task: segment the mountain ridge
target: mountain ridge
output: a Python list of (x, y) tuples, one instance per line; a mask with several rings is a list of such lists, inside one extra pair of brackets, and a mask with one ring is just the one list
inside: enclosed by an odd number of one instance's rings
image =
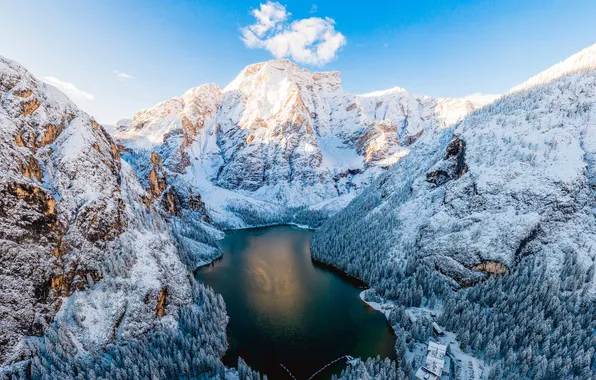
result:
[(554, 65), (525, 81), (513, 87), (508, 93), (513, 93), (530, 89), (537, 86), (548, 83), (564, 76), (579, 74), (596, 69), (596, 44), (594, 44), (574, 54), (562, 61)]
[(16, 62), (0, 57), (0, 195), (0, 249), (3, 269), (0, 275), (0, 362), (15, 360), (25, 349), (28, 336), (40, 336), (55, 323), (68, 326), (69, 335), (84, 348), (121, 339), (130, 339), (141, 336), (152, 330), (177, 325), (176, 314), (179, 308), (192, 302), (191, 283), (188, 279), (186, 266), (179, 257), (178, 250), (183, 247), (169, 231), (166, 213), (156, 206), (148, 205), (149, 195), (140, 185), (130, 165), (122, 160), (118, 148), (102, 126), (80, 109), (58, 90), (34, 77)]
[[(347, 230), (367, 220), (372, 227), (374, 218), (382, 219), (377, 228), (388, 233), (386, 249), (393, 260), (399, 261), (416, 252), (426, 264), (466, 285), (487, 276), (476, 268), (504, 265), (510, 271), (526, 252), (543, 251), (553, 268), (557, 268), (566, 249), (572, 249), (579, 255), (578, 260), (589, 265), (593, 260), (594, 247), (585, 238), (596, 234), (594, 219), (596, 138), (594, 111), (596, 84), (596, 45), (546, 70), (502, 97), (431, 138), (421, 137), (418, 149), (396, 164), (361, 195), (354, 200), (353, 204), (371, 202), (362, 214), (352, 204), (332, 218), (315, 235), (313, 246), (322, 258), (325, 251), (334, 252), (326, 243), (318, 242), (327, 227), (331, 231), (334, 223)], [(579, 236), (572, 236), (571, 231), (583, 231)]]
[[(202, 112), (188, 111), (178, 103), (180, 98), (173, 98), (136, 113), (127, 129), (118, 129), (113, 134), (123, 145), (136, 152), (155, 150), (163, 155), (168, 170), (187, 186), (193, 187), (195, 192), (202, 194), (207, 208), (216, 221), (225, 224), (239, 213), (230, 211), (242, 199), (252, 205), (240, 207), (254, 213), (263, 201), (280, 211), (301, 208), (325, 209), (328, 215), (336, 211), (389, 166), (408, 154), (410, 145), (427, 130), (449, 126), (492, 99), (442, 99), (425, 96), (416, 96), (397, 88), (372, 94), (356, 95), (343, 92), (340, 72), (311, 72), (287, 60), (273, 60), (247, 66), (220, 92), (213, 87), (210, 92), (192, 99), (204, 107)], [(227, 227), (247, 226), (251, 224), (239, 221)], [(212, 192), (224, 193), (223, 197), (209, 197)]]

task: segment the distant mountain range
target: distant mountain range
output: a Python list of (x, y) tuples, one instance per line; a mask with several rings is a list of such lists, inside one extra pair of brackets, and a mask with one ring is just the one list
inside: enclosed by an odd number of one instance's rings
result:
[(344, 206), (357, 193), (393, 164), (409, 154), (411, 145), (425, 132), (449, 127), (473, 111), (494, 100), (497, 96), (476, 96), (460, 99), (445, 99), (413, 95), (400, 88), (362, 95), (343, 92), (339, 72), (312, 73), (287, 60), (276, 60), (247, 66), (223, 91), (212, 83), (188, 90), (185, 94), (136, 113), (132, 119), (120, 121), (112, 134), (123, 146), (148, 160), (152, 151), (161, 156), (165, 171), (174, 187), (201, 195), (213, 220), (224, 226), (248, 226), (251, 222), (242, 219), (242, 214), (253, 214), (264, 208), (269, 214), (278, 215), (294, 208), (310, 208), (330, 214)]

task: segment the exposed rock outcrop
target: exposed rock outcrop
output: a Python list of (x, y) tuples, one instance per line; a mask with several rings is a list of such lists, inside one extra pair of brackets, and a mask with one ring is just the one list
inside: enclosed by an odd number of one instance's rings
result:
[(448, 145), (446, 149), (446, 155), (443, 162), (440, 162), (433, 171), (427, 173), (426, 178), (427, 182), (431, 183), (437, 186), (443, 185), (450, 180), (457, 179), (464, 175), (468, 169), (465, 160), (465, 142), (457, 136), (453, 135), (452, 140)]
[[(44, 241), (57, 242), (65, 230), (58, 219), (55, 200), (47, 190), (29, 183), (15, 182), (5, 182), (0, 185), (0, 193), (2, 197), (0, 204), (0, 218), (3, 228), (1, 234), (3, 239), (12, 240), (18, 243)], [(7, 228), (13, 224), (18, 228)]]
[(167, 187), (167, 174), (164, 170), (162, 164), (162, 158), (157, 152), (152, 152), (150, 162), (152, 166), (149, 172), (148, 185), (147, 191), (152, 198), (155, 199), (160, 197)]
[(195, 211), (201, 214), (202, 216), (201, 217), (205, 222), (210, 223), (211, 219), (206, 209), (205, 204), (200, 194), (195, 195), (191, 194), (190, 194), (188, 198), (188, 208), (193, 211)]
[(472, 270), (484, 273), (491, 275), (499, 275), (506, 274), (510, 271), (508, 267), (502, 263), (493, 261), (486, 261), (471, 267)]
[(181, 202), (180, 197), (174, 187), (170, 186), (166, 192), (162, 195), (161, 205), (164, 210), (170, 214), (179, 217), (183, 216), (182, 215)]
[(166, 315), (165, 310), (167, 303), (167, 301), (168, 289), (165, 287), (160, 290), (157, 299), (156, 316), (161, 318), (162, 317)]
[[(0, 365), (19, 359), (27, 336), (43, 334), (49, 323), (56, 319), (68, 327), (68, 334), (83, 347), (103, 345), (115, 336), (112, 330), (116, 324), (123, 337), (138, 336), (168, 321), (169, 316), (158, 317), (155, 310), (144, 306), (142, 294), (159, 291), (167, 284), (170, 288), (167, 299), (168, 306), (175, 308), (191, 302), (190, 288), (185, 269), (177, 254), (175, 242), (162, 216), (146, 205), (150, 195), (143, 190), (130, 166), (122, 161), (117, 147), (101, 125), (79, 109), (58, 90), (36, 79), (17, 63), (0, 56), (0, 306)], [(127, 317), (121, 320), (122, 305), (127, 305)], [(158, 180), (156, 191), (165, 190)]]

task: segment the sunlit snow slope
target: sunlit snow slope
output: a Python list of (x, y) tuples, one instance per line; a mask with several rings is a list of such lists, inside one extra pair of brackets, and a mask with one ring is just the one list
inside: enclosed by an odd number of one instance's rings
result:
[(190, 192), (201, 195), (209, 213), (215, 222), (229, 226), (240, 226), (282, 221), (281, 214), (291, 220), (288, 210), (305, 214), (320, 213), (322, 218), (343, 207), (356, 194), (390, 166), (409, 154), (411, 145), (428, 130), (446, 128), (495, 98), (478, 96), (462, 99), (443, 99), (413, 95), (400, 88), (362, 95), (355, 95), (342, 91), (339, 72), (312, 73), (284, 59), (249, 65), (222, 91), (215, 85), (205, 85), (189, 90), (181, 97), (171, 99), (135, 114), (132, 120), (123, 120), (114, 131), (114, 135), (137, 156), (144, 156), (146, 163), (152, 150), (161, 155), (170, 179), (180, 187), (186, 188), (181, 197), (186, 199)]

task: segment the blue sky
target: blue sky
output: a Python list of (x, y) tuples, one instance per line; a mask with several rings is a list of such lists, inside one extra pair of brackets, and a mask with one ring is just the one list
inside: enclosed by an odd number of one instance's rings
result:
[(254, 10), (261, 10), (259, 1), (116, 1), (108, 0), (64, 1), (20, 1), (0, 0), (0, 8), (3, 14), (0, 37), (0, 55), (16, 60), (37, 76), (69, 90), (73, 100), (102, 123), (115, 123), (116, 119), (131, 117), (136, 111), (182, 93), (189, 88), (205, 83), (215, 83), (224, 88), (246, 65), (275, 58), (267, 48), (273, 40), (277, 53), (283, 53), (284, 39), (268, 40), (295, 28), (298, 34), (303, 30), (290, 22), (316, 17), (323, 33), (336, 43), (324, 55), (307, 58), (298, 54), (289, 56), (310, 70), (341, 70), (344, 90), (360, 93), (400, 86), (415, 93), (439, 96), (463, 96), (473, 93), (500, 93), (570, 55), (596, 42), (596, 4), (594, 0), (452, 1), (447, 0), (339, 2), (329, 1), (279, 1), (287, 14), (250, 43), (246, 41), (246, 31), (258, 31)]

